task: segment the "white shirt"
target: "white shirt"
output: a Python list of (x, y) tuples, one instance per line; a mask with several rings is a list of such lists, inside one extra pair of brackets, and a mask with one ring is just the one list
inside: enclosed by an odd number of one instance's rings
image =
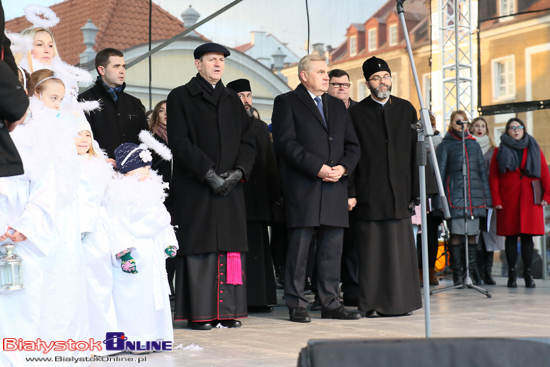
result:
[(371, 96), (371, 99), (376, 102), (382, 105), (383, 107), (385, 104), (389, 99), (389, 96), (388, 99), (387, 98), (385, 102), (382, 102), (376, 99)]

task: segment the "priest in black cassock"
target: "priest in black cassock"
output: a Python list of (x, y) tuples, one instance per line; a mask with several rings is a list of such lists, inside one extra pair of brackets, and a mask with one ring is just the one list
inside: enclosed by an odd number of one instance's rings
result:
[(363, 63), (363, 72), (371, 95), (348, 110), (361, 146), (361, 157), (354, 173), (353, 182), (350, 186), (350, 197), (355, 197), (358, 202), (350, 213), (356, 224), (356, 237), (359, 254), (359, 298), (358, 309), (367, 317), (404, 315), (422, 307), (421, 294), (419, 284), (418, 267), (411, 218), (414, 213), (415, 202), (419, 196), (418, 171), (415, 152), (418, 133), (410, 127), (418, 121), (416, 110), (410, 102), (391, 95), (392, 80), (390, 68), (384, 60), (373, 57)]
[(250, 82), (246, 79), (238, 79), (227, 84), (227, 88), (231, 89), (237, 93), (250, 117), (251, 128), (255, 137), (256, 153), (254, 164), (247, 183), (243, 185), (246, 213), (248, 245), (248, 251), (246, 257), (246, 276), (248, 312), (271, 312), (275, 309), (271, 305), (277, 303), (276, 286), (268, 232), (268, 227), (271, 221), (273, 207), (280, 197), (278, 170), (268, 125), (252, 115), (252, 95)]
[(242, 323), (235, 319), (247, 317), (245, 265), (245, 253), (247, 249), (246, 218), (242, 184), (248, 179), (255, 157), (254, 137), (250, 128), (250, 119), (237, 94), (225, 87), (221, 80), (224, 69), (225, 59), (230, 53), (224, 46), (208, 42), (195, 49), (194, 54), (198, 74), (186, 84), (171, 91), (167, 100), (170, 121), (167, 126), (168, 143), (173, 153), (174, 160), (171, 193), (173, 200), (172, 220), (176, 228), (179, 247), (176, 263), (176, 301), (175, 320), (187, 320), (190, 328), (200, 330), (210, 330), (219, 323), (227, 327), (239, 327)]

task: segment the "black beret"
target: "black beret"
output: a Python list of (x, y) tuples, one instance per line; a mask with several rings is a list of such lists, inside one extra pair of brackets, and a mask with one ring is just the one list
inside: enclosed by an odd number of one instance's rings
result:
[(230, 55), (230, 53), (228, 49), (221, 45), (214, 43), (206, 43), (201, 45), (194, 50), (194, 59), (198, 59), (202, 56), (207, 53), (221, 53), (226, 57)]
[(251, 88), (249, 80), (245, 79), (238, 79), (236, 80), (231, 82), (226, 85), (226, 87), (231, 89), (238, 93), (243, 92), (251, 92)]
[(364, 62), (362, 67), (364, 76), (368, 80), (374, 73), (382, 71), (387, 71), (391, 76), (391, 71), (388, 65), (383, 59), (377, 58), (374, 56)]

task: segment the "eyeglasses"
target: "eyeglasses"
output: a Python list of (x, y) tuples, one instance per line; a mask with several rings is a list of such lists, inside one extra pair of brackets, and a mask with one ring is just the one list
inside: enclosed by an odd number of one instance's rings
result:
[(376, 82), (385, 81), (383, 82), (390, 81), (392, 79), (391, 75), (389, 75), (382, 77), (376, 76), (370, 79), (369, 80), (369, 81)]
[(511, 130), (515, 132), (517, 130), (523, 130), (524, 128), (524, 126), (512, 126), (508, 128), (510, 129), (508, 130)]
[(338, 89), (339, 88), (349, 89), (351, 84), (352, 83), (329, 83), (331, 86)]

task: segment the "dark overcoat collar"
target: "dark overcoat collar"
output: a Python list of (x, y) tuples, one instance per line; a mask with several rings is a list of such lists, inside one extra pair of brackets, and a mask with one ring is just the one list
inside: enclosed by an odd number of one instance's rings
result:
[(194, 96), (202, 93), (203, 98), (217, 107), (221, 100), (229, 95), (229, 93), (221, 80), (216, 84), (215, 88), (213, 88), (213, 93), (209, 93), (202, 87), (201, 82), (198, 78), (201, 76), (196, 76), (191, 79), (187, 86), (191, 95)]
[(329, 118), (328, 102), (327, 101), (326, 93), (321, 96), (325, 118), (326, 120), (326, 125), (316, 105), (305, 86), (303, 84), (299, 84), (294, 91), (297, 95), (299, 100), (307, 106), (324, 128), (328, 130)]

